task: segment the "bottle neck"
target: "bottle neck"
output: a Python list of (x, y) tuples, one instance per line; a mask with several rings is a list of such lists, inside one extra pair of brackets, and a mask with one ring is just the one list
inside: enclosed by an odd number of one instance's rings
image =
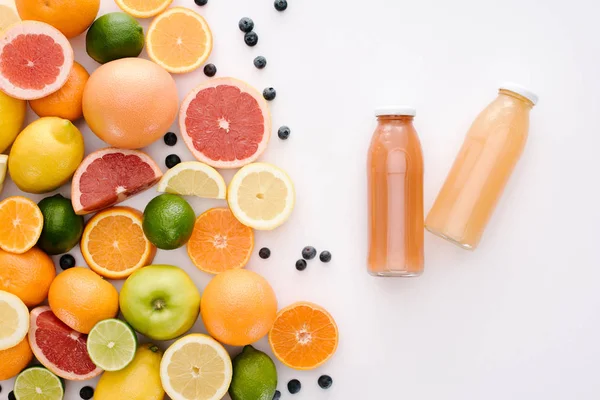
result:
[(514, 100), (518, 100), (520, 104), (521, 103), (525, 104), (526, 105), (528, 109), (532, 109), (534, 105), (532, 101), (525, 97), (519, 94), (506, 89), (500, 89), (499, 92), (499, 96), (507, 99)]

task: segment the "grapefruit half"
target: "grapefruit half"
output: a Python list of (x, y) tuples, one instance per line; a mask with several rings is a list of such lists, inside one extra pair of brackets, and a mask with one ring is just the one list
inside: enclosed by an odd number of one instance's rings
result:
[(0, 90), (12, 97), (27, 100), (39, 99), (57, 91), (66, 83), (74, 62), (73, 49), (65, 36), (55, 28), (45, 23), (36, 21), (22, 21), (7, 28), (0, 39)]
[(42, 306), (32, 310), (30, 316), (30, 327), (28, 337), (31, 348), (36, 358), (43, 365), (58, 376), (68, 380), (82, 381), (96, 377), (103, 371), (92, 362), (87, 351), (87, 335), (74, 331), (57, 318), (48, 306)]
[(72, 185), (72, 201), (75, 212), (79, 215), (95, 212), (119, 203), (136, 194), (143, 192), (156, 184), (162, 178), (162, 173), (156, 163), (146, 154), (140, 151), (111, 148), (106, 148), (92, 153), (85, 158), (74, 174)]
[(239, 168), (256, 160), (265, 150), (270, 139), (271, 127), (270, 113), (266, 102), (257, 90), (244, 82), (233, 78), (218, 78), (209, 80), (196, 88), (188, 95), (181, 106), (179, 122), (182, 135), (187, 146), (198, 160), (216, 168)]

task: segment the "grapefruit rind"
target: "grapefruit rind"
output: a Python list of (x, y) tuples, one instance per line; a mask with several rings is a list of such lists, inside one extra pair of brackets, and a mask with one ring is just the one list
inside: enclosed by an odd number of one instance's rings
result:
[[(294, 208), (295, 202), (295, 190), (292, 181), (286, 172), (270, 164), (264, 163), (254, 163), (246, 166), (239, 170), (234, 176), (229, 185), (227, 199), (231, 210), (235, 217), (243, 224), (257, 230), (272, 230), (280, 226), (288, 220)], [(288, 191), (284, 208), (275, 218), (267, 220), (261, 219), (255, 219), (249, 216), (240, 205), (238, 201), (238, 193), (244, 179), (249, 175), (255, 173), (262, 173), (265, 172), (272, 174), (275, 178), (279, 179), (285, 184)]]
[[(179, 118), (179, 124), (181, 133), (185, 143), (196, 159), (215, 168), (228, 169), (240, 168), (257, 160), (265, 151), (269, 142), (271, 134), (271, 118), (268, 106), (261, 94), (254, 88), (245, 82), (234, 78), (218, 78), (209, 80), (198, 86), (189, 93), (182, 103)], [(193, 138), (187, 133), (186, 122), (187, 112), (191, 103), (202, 90), (216, 87), (223, 85), (237, 87), (240, 91), (251, 95), (257, 102), (262, 112), (264, 124), (264, 133), (255, 153), (248, 157), (243, 159), (237, 159), (233, 161), (224, 161), (211, 159), (201, 152), (195, 149), (193, 142)]]
[[(182, 7), (174, 7), (164, 12), (155, 18), (149, 27), (146, 37), (146, 49), (151, 60), (162, 67), (167, 71), (174, 74), (181, 74), (193, 71), (200, 67), (208, 58), (212, 52), (213, 42), (212, 32), (206, 20), (199, 14), (189, 9)], [(154, 45), (152, 39), (152, 35), (156, 29), (157, 25), (164, 19), (172, 15), (178, 13), (184, 14), (197, 20), (202, 25), (202, 29), (205, 33), (206, 41), (205, 45), (206, 49), (204, 53), (192, 64), (178, 67), (167, 64), (156, 55), (154, 49)]]
[(0, 62), (5, 47), (20, 35), (41, 34), (49, 36), (62, 48), (64, 57), (64, 62), (56, 79), (52, 84), (47, 85), (42, 89), (25, 89), (16, 86), (6, 78), (0, 68), (0, 89), (11, 97), (24, 100), (35, 100), (49, 95), (61, 89), (67, 81), (74, 62), (74, 54), (73, 49), (69, 41), (60, 31), (48, 24), (42, 22), (29, 20), (16, 23), (7, 28), (2, 34), (0, 38)]
[[(73, 176), (71, 193), (72, 203), (74, 209), (77, 215), (84, 215), (102, 210), (120, 203), (132, 196), (140, 193), (154, 186), (162, 178), (162, 172), (154, 160), (147, 154), (138, 150), (134, 150), (111, 148), (105, 148), (94, 152), (88, 155), (82, 162)], [(153, 181), (141, 186), (131, 194), (132, 190), (118, 191), (115, 187), (115, 192), (117, 196), (117, 201), (110, 204), (104, 204), (100, 207), (96, 208), (85, 208), (81, 203), (80, 181), (82, 176), (93, 162), (107, 154), (114, 154), (117, 153), (128, 155), (134, 155), (138, 157), (150, 167), (154, 173), (154, 179)]]
[[(60, 369), (50, 361), (48, 359), (42, 350), (37, 344), (36, 337), (36, 332), (38, 328), (37, 323), (37, 318), (43, 313), (52, 310), (47, 306), (41, 306), (32, 310), (30, 316), (30, 325), (28, 337), (30, 345), (36, 359), (45, 367), (58, 376), (64, 379), (76, 381), (81, 381), (91, 379), (101, 374), (104, 370), (97, 368), (85, 375), (79, 375)], [(76, 332), (70, 328), (72, 332), (71, 335), (85, 336), (86, 335)]]

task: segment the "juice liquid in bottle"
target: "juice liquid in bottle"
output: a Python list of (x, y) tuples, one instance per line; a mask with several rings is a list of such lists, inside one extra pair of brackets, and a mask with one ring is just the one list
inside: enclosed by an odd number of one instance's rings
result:
[(407, 107), (389, 107), (376, 111), (378, 125), (373, 135), (368, 158), (369, 224), (369, 240), (368, 273), (377, 276), (388, 276), (407, 277), (418, 276), (423, 272), (424, 264), (423, 179), (423, 160), (420, 142), (413, 124), (415, 110)]
[(535, 94), (519, 85), (508, 83), (500, 87), (498, 97), (480, 113), (468, 132), (461, 149), (447, 178), (426, 220), (426, 227), (429, 231), (466, 249), (474, 250), (479, 243), (488, 222), (511, 174), (523, 151), (528, 134), (530, 111), (538, 99)]

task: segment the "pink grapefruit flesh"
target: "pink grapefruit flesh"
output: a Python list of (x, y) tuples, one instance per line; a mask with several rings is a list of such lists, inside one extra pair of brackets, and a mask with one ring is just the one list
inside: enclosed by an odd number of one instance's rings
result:
[(258, 91), (244, 82), (233, 78), (220, 78), (210, 80), (193, 90), (186, 98), (181, 106), (179, 122), (182, 135), (186, 144), (195, 157), (200, 161), (217, 168), (239, 168), (256, 160), (265, 150), (270, 138), (271, 124), (269, 110), (266, 102)]
[(57, 318), (48, 306), (42, 306), (31, 311), (30, 318), (30, 328), (28, 337), (31, 348), (37, 360), (55, 374), (65, 379), (77, 381), (91, 379), (104, 372), (93, 364), (88, 354), (86, 345), (87, 335), (74, 331)]
[(148, 189), (156, 184), (162, 178), (162, 173), (156, 163), (146, 154), (140, 151), (111, 148), (107, 148), (92, 153), (85, 158), (74, 174), (72, 186), (72, 201), (75, 212), (80, 215), (91, 213), (112, 206)]
[(73, 49), (65, 36), (59, 31), (46, 23), (35, 21), (24, 21), (13, 25), (6, 29), (0, 39), (0, 89), (11, 97), (27, 100), (39, 99), (57, 91), (66, 83), (74, 61)]

